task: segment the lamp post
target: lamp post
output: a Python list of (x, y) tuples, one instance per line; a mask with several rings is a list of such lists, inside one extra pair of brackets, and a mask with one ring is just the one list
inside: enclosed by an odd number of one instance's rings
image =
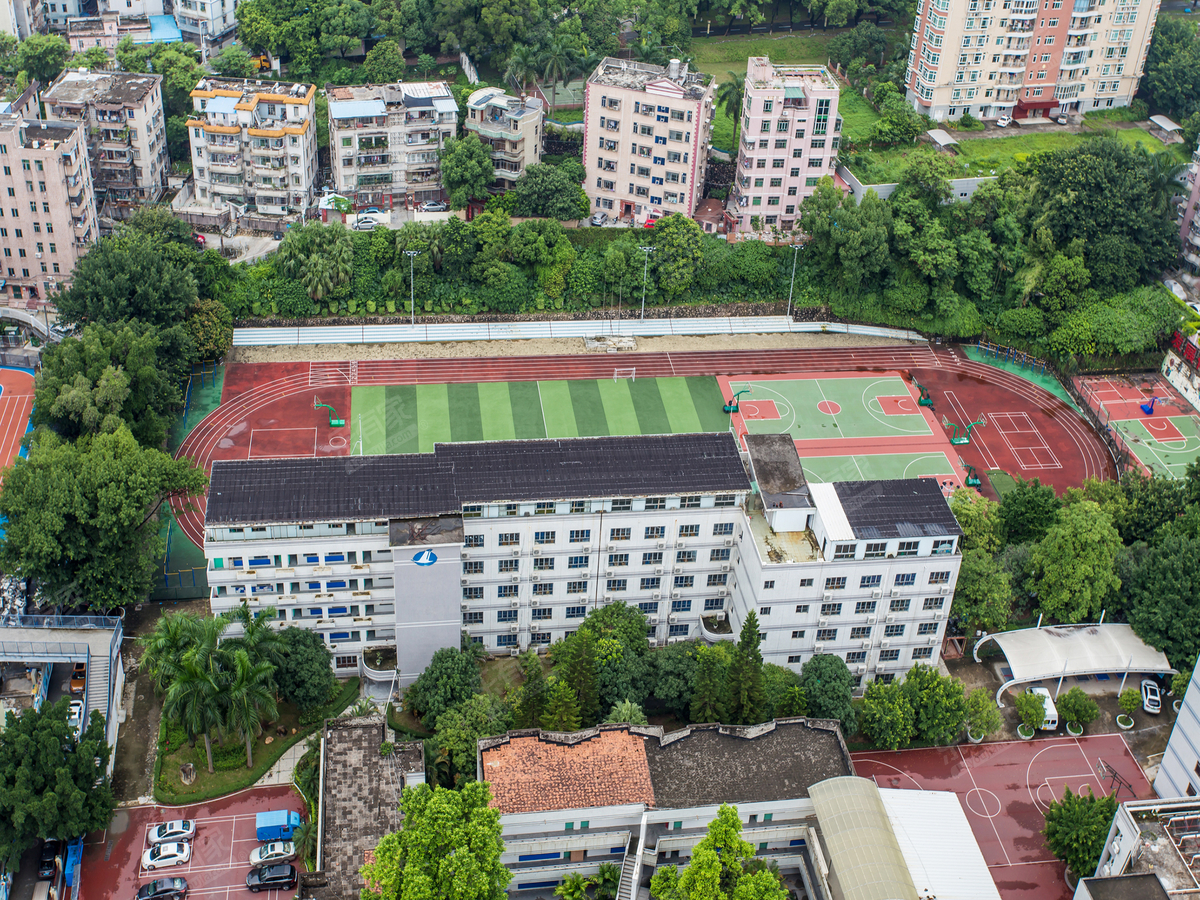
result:
[(410, 258), (410, 301), (411, 323), (415, 329), (415, 287), (413, 275), (413, 259), (421, 252), (414, 250), (405, 250), (404, 253)]
[(651, 246), (640, 246), (639, 248), (645, 255), (643, 282), (643, 292), (641, 308), (641, 314), (640, 321), (644, 321), (645, 297), (647, 276), (648, 272), (648, 263), (649, 253), (654, 251), (655, 248)]
[(792, 303), (794, 287), (794, 279), (798, 257), (798, 252), (804, 245), (796, 244), (792, 244), (790, 248), (794, 250), (793, 261), (793, 267), (791, 277), (791, 282), (789, 290), (789, 298), (787, 310), (787, 316), (790, 322), (790, 312)]

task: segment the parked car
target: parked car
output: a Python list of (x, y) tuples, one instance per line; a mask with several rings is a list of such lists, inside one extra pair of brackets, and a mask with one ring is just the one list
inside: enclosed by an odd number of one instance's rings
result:
[(448, 211), (448, 205), (441, 201), (427, 201), (420, 204), (418, 208), (420, 211), (427, 212), (443, 212)]
[(74, 664), (69, 685), (69, 692), (73, 694), (79, 694), (83, 693), (86, 687), (86, 676), (87, 668), (86, 663), (80, 662)]
[(380, 214), (380, 209), (372, 206), (360, 211), (364, 214)]
[(1161, 691), (1159, 685), (1154, 681), (1150, 679), (1142, 679), (1140, 683), (1140, 687), (1143, 709), (1146, 713), (1158, 715), (1161, 711)]
[(352, 230), (372, 230), (383, 223), (372, 217), (368, 216), (363, 216), (356, 219), (352, 225)]
[(85, 725), (85, 710), (84, 703), (79, 700), (72, 699), (69, 704), (69, 710), (68, 723), (73, 729), (76, 739), (80, 737)]
[(149, 870), (172, 865), (181, 865), (186, 863), (190, 860), (191, 844), (184, 842), (158, 844), (145, 851), (142, 856), (142, 867)]
[(157, 879), (141, 887), (135, 896), (135, 900), (182, 900), (186, 897), (188, 890), (188, 883), (183, 877)]
[(1068, 124), (1068, 117), (1065, 115), (1060, 115), (1053, 120), (1058, 124), (1063, 125)]
[(169, 842), (190, 841), (195, 837), (196, 825), (194, 820), (183, 819), (170, 821), (159, 825), (151, 829), (148, 835), (148, 840), (151, 845)]
[(47, 839), (42, 843), (38, 867), (38, 880), (48, 880), (54, 878), (57, 870), (57, 859), (63, 845), (58, 839)]
[(297, 871), (295, 867), (289, 864), (279, 864), (261, 866), (254, 869), (247, 875), (246, 882), (247, 887), (253, 892), (258, 892), (264, 889), (294, 889), (297, 882)]
[(648, 218), (644, 224), (643, 227), (647, 229), (651, 229), (655, 227), (655, 225), (658, 220), (657, 218)]
[(295, 844), (290, 841), (277, 841), (262, 845), (251, 852), (249, 860), (251, 866), (259, 866), (287, 862), (295, 858)]
[(198, 232), (194, 232), (192, 237), (198, 249), (204, 250), (206, 244), (206, 237)]
[(603, 212), (597, 212), (591, 217), (590, 222), (592, 226), (603, 226), (608, 224), (609, 220), (609, 216)]

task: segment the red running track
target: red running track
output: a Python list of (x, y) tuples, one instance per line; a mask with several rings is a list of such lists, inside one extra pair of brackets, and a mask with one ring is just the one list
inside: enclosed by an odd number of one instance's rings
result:
[(20, 451), (21, 442), (27, 431), (34, 400), (34, 376), (18, 369), (0, 368), (0, 469), (13, 466)]
[[(597, 379), (611, 377), (615, 368), (635, 368), (639, 377), (770, 374), (792, 372), (865, 372), (898, 371), (917, 378), (934, 395), (937, 420), (944, 414), (961, 423), (965, 416), (1018, 410), (1027, 413), (1058, 461), (1058, 468), (1027, 469), (1000, 434), (981, 429), (971, 445), (957, 448), (963, 459), (981, 471), (996, 467), (1027, 478), (1037, 476), (1060, 492), (1090, 477), (1111, 478), (1116, 472), (1104, 444), (1069, 405), (1043, 389), (1010, 373), (971, 360), (954, 349), (935, 350), (927, 345), (902, 345), (853, 349), (736, 351), (416, 360), (377, 360), (356, 362), (235, 365), (227, 368), (221, 405), (201, 421), (186, 438), (177, 455), (190, 458), (209, 472), (213, 459), (248, 458), (251, 431), (313, 424), (312, 397), (317, 394), (348, 419), (350, 384), (464, 383), (498, 381)], [(177, 511), (183, 532), (200, 547), (203, 542), (204, 499), (200, 497), (191, 511)], [(348, 455), (351, 449), (327, 438), (334, 433), (321, 427), (317, 455)], [(262, 440), (254, 440), (255, 456), (262, 454)], [(875, 448), (886, 453), (891, 448), (883, 442)]]

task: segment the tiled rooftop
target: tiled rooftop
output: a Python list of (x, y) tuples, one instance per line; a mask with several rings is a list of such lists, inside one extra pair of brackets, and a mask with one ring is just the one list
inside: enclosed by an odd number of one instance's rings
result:
[(619, 725), (615, 730), (591, 730), (568, 735), (536, 732), (511, 732), (481, 751), (483, 779), (491, 783), (493, 796), (492, 805), (506, 814), (642, 803), (653, 806), (654, 795), (642, 737)]

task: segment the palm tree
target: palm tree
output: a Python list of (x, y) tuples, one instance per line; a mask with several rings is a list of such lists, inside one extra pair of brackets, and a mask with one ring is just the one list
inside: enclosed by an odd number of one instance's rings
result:
[(535, 80), (539, 71), (539, 59), (537, 51), (531, 46), (524, 44), (516, 46), (508, 60), (503, 77), (517, 86), (521, 91), (525, 91), (529, 82)]
[(633, 58), (645, 63), (656, 65), (663, 65), (667, 60), (665, 52), (661, 44), (656, 40), (648, 41), (644, 37), (630, 47)]
[(591, 883), (590, 879), (578, 872), (574, 872), (567, 875), (564, 879), (554, 890), (554, 894), (563, 900), (588, 900), (587, 891)]
[(278, 717), (278, 709), (272, 691), (271, 679), (273, 668), (269, 663), (252, 661), (245, 650), (239, 649), (233, 652), (230, 678), (226, 685), (226, 728), (245, 739), (247, 768), (253, 768), (252, 744), (255, 737), (261, 733), (264, 719), (269, 721)]
[(318, 833), (316, 824), (312, 822), (304, 822), (295, 829), (292, 838), (296, 855), (301, 860), (307, 861), (314, 856), (317, 843)]
[(321, 256), (314, 256), (309, 259), (304, 267), (302, 282), (304, 287), (310, 298), (317, 302), (324, 300), (333, 290), (336, 285), (332, 268), (328, 260)]
[(586, 78), (590, 76), (599, 66), (605, 58), (605, 54), (594, 50), (589, 50), (579, 57), (578, 62), (577, 69), (582, 76)]
[(547, 48), (542, 61), (544, 69), (543, 77), (551, 82), (552, 90), (551, 110), (554, 110), (556, 102), (556, 84), (561, 81), (565, 86), (574, 70), (578, 56), (576, 48), (560, 35), (554, 37)]
[(743, 103), (745, 84), (745, 74), (726, 70), (729, 78), (718, 86), (715, 99), (717, 105), (722, 108), (726, 116), (737, 122), (740, 118)]
[(143, 668), (150, 676), (157, 691), (161, 693), (166, 691), (171, 683), (181, 670), (184, 656), (192, 646), (199, 621), (197, 616), (188, 612), (163, 614), (157, 621), (153, 632), (138, 639), (144, 651), (141, 664)]
[(242, 625), (242, 635), (225, 641), (225, 646), (231, 650), (245, 649), (253, 662), (268, 662), (276, 669), (282, 664), (284, 643), (280, 632), (271, 626), (271, 622), (276, 618), (275, 608), (271, 606), (264, 607), (255, 614), (249, 607), (248, 602), (243, 600), (243, 604), (230, 613), (231, 623)]
[(190, 744), (194, 745), (196, 736), (202, 734), (204, 738), (209, 774), (214, 774), (214, 768), (211, 743), (211, 731), (222, 724), (222, 693), (217, 680), (213, 675), (198, 666), (195, 656), (189, 653), (185, 659), (182, 669), (170, 684), (163, 706), (163, 714), (178, 720), (188, 735)]
[(594, 880), (595, 896), (596, 900), (613, 900), (617, 895), (621, 872), (620, 867), (613, 863), (600, 863), (598, 872)]
[(1159, 211), (1165, 212), (1172, 197), (1182, 185), (1181, 176), (1187, 168), (1187, 163), (1180, 162), (1168, 149), (1151, 154), (1140, 144), (1138, 149), (1146, 165), (1146, 178), (1150, 192)]

